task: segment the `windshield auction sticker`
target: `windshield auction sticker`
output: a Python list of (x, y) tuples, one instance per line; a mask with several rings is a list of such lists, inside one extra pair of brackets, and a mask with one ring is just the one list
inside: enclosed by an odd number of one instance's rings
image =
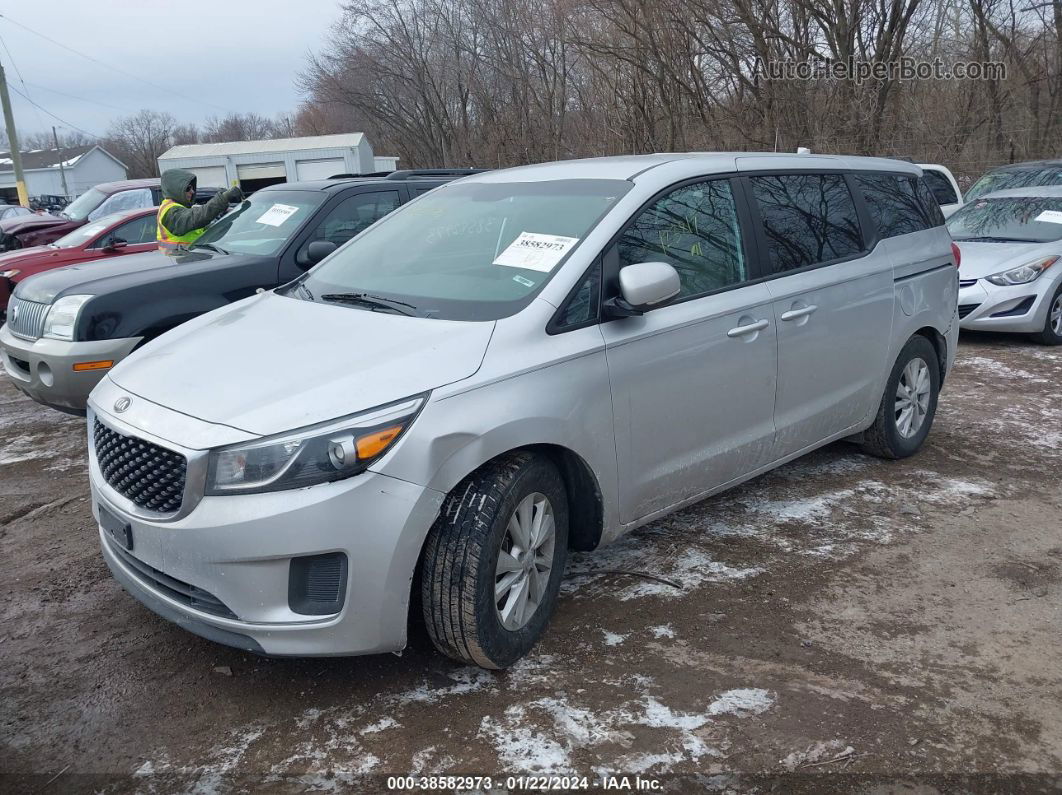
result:
[(1062, 224), (1062, 211), (1052, 210), (1044, 210), (1034, 220), (1042, 222), (1047, 222), (1059, 224)]
[(275, 203), (264, 213), (256, 219), (258, 223), (278, 227), (299, 210), (299, 207)]
[(578, 238), (527, 232), (522, 232), (507, 248), (498, 255), (492, 264), (546, 272), (552, 271), (568, 251), (579, 242)]

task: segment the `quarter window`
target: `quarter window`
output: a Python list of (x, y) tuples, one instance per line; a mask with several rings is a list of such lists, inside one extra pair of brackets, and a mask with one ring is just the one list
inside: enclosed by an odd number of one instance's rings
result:
[(678, 188), (658, 200), (638, 215), (619, 240), (618, 247), (620, 267), (641, 262), (661, 261), (669, 263), (678, 271), (682, 286), (680, 297), (695, 296), (742, 282), (748, 277), (743, 253), (738, 219), (731, 185), (728, 180), (711, 180)]
[[(858, 174), (855, 179), (866, 203), (870, 215), (878, 231), (879, 238), (884, 239), (926, 229), (934, 225), (917, 192), (917, 180), (913, 177), (890, 174)], [(935, 200), (930, 196), (929, 201), (936, 207)]]
[(945, 224), (945, 219), (938, 203), (924, 179), (918, 179), (915, 188), (918, 196), (925, 211), (930, 226), (941, 226)]
[(556, 324), (556, 329), (561, 330), (576, 327), (596, 319), (598, 315), (598, 306), (600, 290), (601, 266), (600, 260), (590, 268), (582, 281), (565, 306)]
[(784, 272), (848, 257), (864, 249), (856, 208), (843, 174), (798, 174), (754, 177), (751, 181), (766, 235), (770, 267), (773, 272)]

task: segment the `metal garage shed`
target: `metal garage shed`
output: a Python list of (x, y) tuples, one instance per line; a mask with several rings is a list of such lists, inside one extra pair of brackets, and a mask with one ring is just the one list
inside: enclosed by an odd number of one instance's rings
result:
[(174, 146), (158, 158), (160, 172), (172, 168), (182, 168), (196, 173), (200, 187), (227, 187), (236, 179), (247, 192), (275, 183), (322, 179), (338, 174), (363, 174), (394, 170), (398, 158), (388, 157), (375, 157), (366, 136), (360, 133), (279, 139), (184, 145)]

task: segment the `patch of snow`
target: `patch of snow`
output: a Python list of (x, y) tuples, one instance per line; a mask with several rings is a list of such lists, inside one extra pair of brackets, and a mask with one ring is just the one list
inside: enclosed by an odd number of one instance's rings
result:
[(715, 716), (727, 714), (739, 715), (746, 714), (759, 714), (770, 708), (776, 702), (768, 690), (757, 688), (731, 689), (723, 693), (710, 704), (707, 711), (709, 715)]
[(568, 752), (558, 741), (525, 725), (526, 709), (520, 705), (512, 705), (505, 710), (503, 723), (490, 716), (485, 716), (480, 723), (479, 736), (491, 741), (503, 766), (515, 772), (548, 775), (561, 775), (573, 772)]
[(360, 734), (368, 734), (377, 733), (392, 728), (398, 727), (401, 725), (398, 721), (391, 717), (387, 716), (372, 724), (361, 729)]
[(664, 638), (675, 638), (676, 634), (670, 624), (662, 625), (651, 627), (649, 628), (655, 638), (659, 639)]
[(628, 635), (623, 635), (611, 632), (607, 630), (601, 630), (604, 636), (605, 644), (609, 646), (616, 646), (622, 644), (627, 639)]

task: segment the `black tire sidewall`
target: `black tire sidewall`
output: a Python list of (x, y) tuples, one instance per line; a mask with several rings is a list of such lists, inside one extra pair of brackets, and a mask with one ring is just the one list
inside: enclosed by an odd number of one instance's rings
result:
[(1036, 336), (1039, 341), (1051, 345), (1062, 345), (1062, 336), (1055, 333), (1051, 325), (1051, 312), (1054, 305), (1062, 293), (1062, 283), (1060, 283), (1052, 294), (1048, 303), (1047, 314), (1042, 332)]
[[(475, 606), (479, 645), (499, 668), (507, 667), (527, 653), (541, 636), (555, 608), (567, 555), (569, 513), (565, 485), (556, 469), (549, 461), (537, 456), (517, 473), (492, 519), (487, 541), (488, 548), (478, 569), (478, 581), (475, 585)], [(534, 492), (542, 493), (550, 500), (554, 515), (556, 537), (553, 564), (545, 597), (530, 621), (521, 629), (513, 631), (504, 627), (497, 612), (494, 596), (496, 566), (509, 519), (522, 499)]]
[[(897, 359), (887, 382), (883, 398), (884, 422), (884, 431), (887, 444), (897, 457), (908, 457), (920, 449), (931, 429), (935, 415), (940, 388), (940, 368), (938, 354), (933, 344), (923, 336), (919, 335), (911, 338), (904, 346)], [(919, 431), (913, 437), (904, 437), (897, 428), (894, 406), (896, 391), (904, 369), (913, 358), (922, 358), (929, 368), (931, 383), (930, 399), (927, 414)]]

